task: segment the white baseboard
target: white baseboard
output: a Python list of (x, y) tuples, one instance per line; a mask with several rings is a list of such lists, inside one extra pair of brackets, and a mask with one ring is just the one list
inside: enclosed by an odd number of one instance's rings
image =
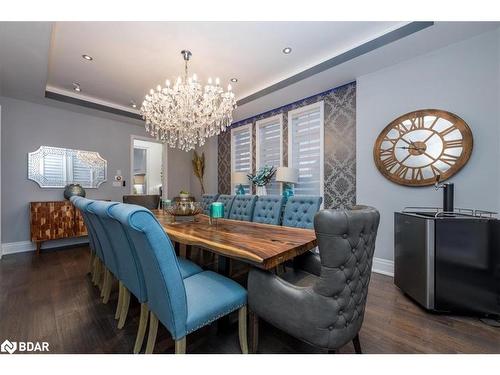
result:
[[(37, 249), (34, 243), (30, 241), (18, 241), (20, 242), (2, 243), (1, 245), (0, 258), (4, 255), (14, 254), (18, 253), (34, 251)], [(65, 239), (54, 241), (48, 241), (43, 243), (42, 249), (47, 249), (64, 246), (71, 245), (82, 244), (88, 242), (87, 237), (83, 237), (76, 239)]]
[(394, 263), (393, 261), (374, 257), (373, 259), (372, 270), (373, 272), (393, 277), (394, 275)]

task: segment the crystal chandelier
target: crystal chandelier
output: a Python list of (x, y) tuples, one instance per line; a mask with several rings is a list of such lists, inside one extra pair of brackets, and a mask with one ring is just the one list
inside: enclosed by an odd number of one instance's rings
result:
[(202, 87), (195, 74), (189, 78), (188, 73), (188, 62), (192, 54), (187, 50), (182, 50), (182, 54), (185, 62), (184, 78), (179, 77), (172, 87), (168, 79), (165, 87), (157, 86), (156, 90), (152, 89), (143, 102), (140, 112), (146, 122), (145, 126), (148, 133), (163, 142), (168, 143), (170, 147), (177, 147), (183, 150), (188, 151), (204, 144), (206, 139), (225, 131), (232, 121), (232, 113), (236, 106), (235, 96), (229, 84), (225, 93), (217, 77), (213, 86), (211, 78), (208, 79), (208, 84)]

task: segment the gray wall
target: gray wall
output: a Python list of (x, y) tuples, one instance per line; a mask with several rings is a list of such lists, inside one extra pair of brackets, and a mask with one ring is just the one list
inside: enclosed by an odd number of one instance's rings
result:
[[(25, 241), (30, 240), (29, 227), (29, 210), (28, 203), (32, 201), (63, 200), (63, 189), (42, 189), (34, 182), (27, 179), (27, 153), (36, 150), (41, 145), (47, 145), (70, 148), (97, 151), (108, 161), (108, 180), (97, 189), (86, 189), (88, 198), (100, 198), (121, 201), (122, 196), (130, 192), (130, 135), (146, 135), (143, 127), (132, 124), (74, 112), (0, 96), (0, 104), (2, 108), (1, 144), (2, 202), (2, 243)], [(127, 184), (127, 187), (112, 187), (112, 180), (117, 169), (121, 170)]]
[(464, 119), (472, 129), (474, 140), (474, 149), (468, 164), (450, 180), (455, 183), (455, 206), (494, 210), (499, 210), (499, 99), (499, 32), (495, 31), (458, 43), (371, 74), (357, 78), (357, 202), (376, 206), (382, 214), (375, 257), (393, 260), (393, 213), (407, 206), (441, 206), (442, 193), (432, 187), (414, 188), (397, 185), (384, 178), (377, 170), (373, 161), (373, 145), (379, 133), (390, 121), (403, 114), (417, 109), (434, 108), (450, 111)]

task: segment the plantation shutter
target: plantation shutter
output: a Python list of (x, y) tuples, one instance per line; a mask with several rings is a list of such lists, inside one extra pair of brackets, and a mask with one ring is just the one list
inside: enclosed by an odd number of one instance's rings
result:
[[(256, 169), (258, 170), (266, 165), (269, 166), (279, 167), (281, 164), (282, 146), (281, 135), (281, 124), (279, 118), (274, 118), (273, 120), (258, 126), (258, 146), (259, 154), (258, 156), (259, 162)], [(269, 195), (280, 195), (280, 187), (279, 183), (275, 181), (275, 176), (273, 179), (266, 187), (267, 193)]]
[[(232, 152), (234, 160), (233, 161), (233, 172), (243, 172), (247, 174), (252, 173), (252, 141), (251, 126), (247, 127), (237, 128), (232, 131), (233, 143), (233, 148), (234, 148)], [(247, 185), (243, 185), (246, 194), (251, 194), (250, 184), (245, 184)], [(238, 184), (237, 186), (233, 186), (233, 192), (236, 192), (239, 186)]]
[(289, 129), (291, 132), (291, 145), (289, 145), (291, 153), (291, 167), (298, 169), (298, 183), (294, 185), (295, 195), (313, 195), (317, 196), (321, 195), (321, 175), (321, 140), (322, 126), (321, 111), (319, 107), (313, 107), (315, 108), (292, 114)]

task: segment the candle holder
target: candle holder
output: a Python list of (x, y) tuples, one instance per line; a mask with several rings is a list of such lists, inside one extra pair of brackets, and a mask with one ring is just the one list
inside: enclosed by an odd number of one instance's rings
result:
[(224, 217), (224, 207), (223, 203), (219, 202), (214, 202), (210, 204), (209, 213), (209, 224), (212, 225), (215, 223), (216, 227), (216, 231), (218, 228), (218, 219)]

